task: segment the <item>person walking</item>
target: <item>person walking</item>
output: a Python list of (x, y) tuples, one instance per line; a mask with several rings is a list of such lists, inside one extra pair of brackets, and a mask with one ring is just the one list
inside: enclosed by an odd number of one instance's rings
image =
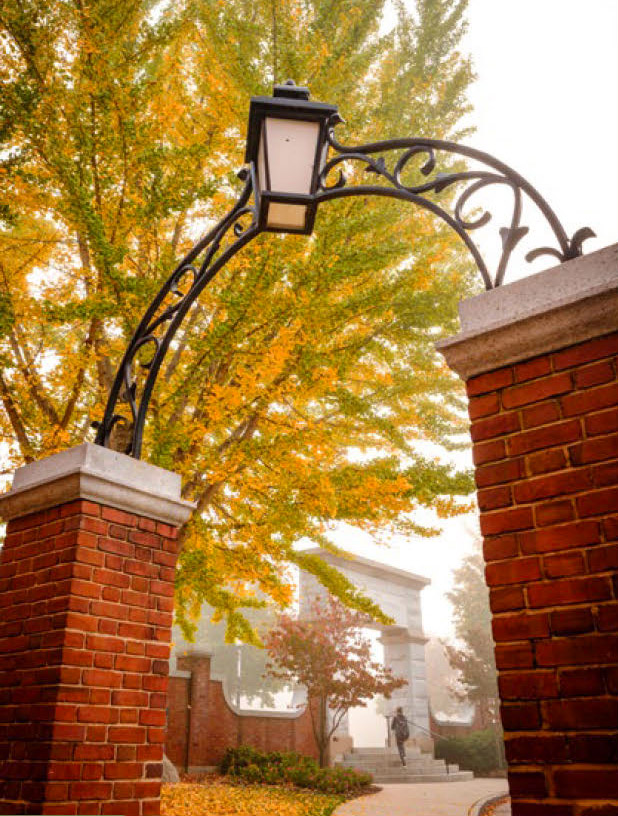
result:
[(402, 765), (406, 767), (406, 762), (405, 741), (410, 737), (410, 732), (408, 722), (403, 713), (402, 707), (397, 707), (395, 716), (393, 718), (391, 728), (395, 735), (395, 738)]

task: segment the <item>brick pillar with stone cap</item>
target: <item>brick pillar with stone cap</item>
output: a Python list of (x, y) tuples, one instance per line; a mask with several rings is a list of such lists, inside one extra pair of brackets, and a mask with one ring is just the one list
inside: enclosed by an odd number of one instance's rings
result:
[(451, 367), (466, 381), (481, 525), (492, 615), (513, 816), (616, 816), (618, 812), (618, 346), (618, 244), (460, 303), (461, 333), (438, 346)]
[(116, 452), (86, 443), (17, 470), (11, 491), (0, 498), (0, 514), (8, 523), (0, 560), (0, 814), (125, 814), (129, 816), (158, 815), (163, 750), (178, 527), (189, 517), (193, 505), (180, 499), (180, 476)]

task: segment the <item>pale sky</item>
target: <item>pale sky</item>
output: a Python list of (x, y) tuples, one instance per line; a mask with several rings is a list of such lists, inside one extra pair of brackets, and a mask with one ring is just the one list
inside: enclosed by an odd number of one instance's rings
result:
[[(466, 142), (502, 160), (530, 181), (550, 204), (570, 236), (579, 227), (590, 226), (598, 235), (584, 244), (585, 253), (618, 242), (618, 3), (614, 0), (469, 0), (469, 27), (464, 46), (472, 57), (477, 79), (469, 96), (474, 108), (469, 120), (477, 132)], [(479, 525), (474, 515), (448, 520), (439, 539), (395, 540), (387, 551), (374, 546), (347, 530), (337, 540), (362, 554), (429, 577), (433, 583), (422, 592), (425, 633), (443, 638), (451, 633), (451, 609), (443, 594), (451, 587), (451, 573), (470, 549)], [(384, 735), (383, 720), (367, 709), (352, 711), (350, 721), (356, 744), (380, 744)], [(550, 258), (531, 266), (522, 261), (509, 273), (505, 282), (555, 264)], [(532, 217), (524, 223), (541, 231), (543, 226)], [(547, 233), (539, 232), (539, 241), (526, 249), (546, 243)], [(482, 249), (491, 255), (493, 244), (483, 241)]]
[[(609, 0), (469, 0), (469, 27), (464, 47), (471, 54), (477, 79), (469, 96), (474, 108), (469, 120), (477, 132), (466, 142), (497, 157), (529, 180), (552, 206), (570, 236), (578, 227), (590, 225), (598, 235), (583, 245), (586, 252), (618, 242), (618, 2)], [(430, 577), (432, 585), (423, 591), (424, 628), (429, 635), (446, 636), (451, 632), (450, 605), (443, 599), (451, 584), (451, 573), (471, 547), (479, 526), (474, 515), (448, 521), (439, 539), (394, 540), (389, 550), (372, 546), (368, 539), (344, 529), (336, 540), (353, 551)], [(506, 281), (555, 265), (550, 258), (530, 266), (521, 260)], [(548, 236), (532, 216), (523, 222), (539, 232), (539, 241), (525, 248), (544, 244)], [(470, 467), (469, 455), (460, 460)], [(491, 254), (490, 242), (482, 246)]]

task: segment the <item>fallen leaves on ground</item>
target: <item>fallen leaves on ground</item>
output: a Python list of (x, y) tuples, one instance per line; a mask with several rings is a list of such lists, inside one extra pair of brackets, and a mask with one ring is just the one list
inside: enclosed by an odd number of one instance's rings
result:
[(184, 783), (163, 786), (161, 796), (161, 816), (261, 816), (267, 814), (274, 816), (330, 816), (336, 806), (343, 801), (344, 797), (270, 786), (246, 785), (234, 785), (218, 777), (198, 784)]

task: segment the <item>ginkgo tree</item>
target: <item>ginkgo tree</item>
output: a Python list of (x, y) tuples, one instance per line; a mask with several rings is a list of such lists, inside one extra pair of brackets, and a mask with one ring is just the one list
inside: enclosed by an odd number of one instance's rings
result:
[[(74, 0), (4, 0), (0, 8), (0, 355), (0, 427), (7, 472), (18, 465), (92, 438), (91, 422), (100, 418), (120, 356), (146, 307), (191, 242), (232, 206), (240, 189), (234, 172), (242, 163), (249, 97), (289, 77), (310, 86), (314, 98), (336, 102), (349, 123), (339, 137), (358, 142), (401, 134), (460, 139), (471, 65), (457, 49), (464, 29), (465, 0), (418, 0), (412, 9), (394, 2), (390, 24), (382, 0)], [(303, 536), (328, 549), (331, 525), (342, 520), (377, 535), (422, 530), (413, 513), (422, 504), (446, 516), (460, 509), (452, 497), (470, 491), (470, 479), (418, 454), (420, 441), (445, 445), (461, 427), (461, 392), (433, 349), (435, 340), (455, 327), (457, 301), (474, 286), (467, 258), (455, 235), (409, 203), (375, 200), (334, 202), (320, 209), (313, 237), (262, 235), (223, 269), (186, 320), (160, 374), (145, 435), (146, 458), (183, 476), (183, 496), (196, 502), (196, 511), (183, 529), (176, 595), (180, 619), (206, 601), (229, 620), (229, 638), (253, 636), (238, 609), (260, 603), (255, 588), (282, 606), (293, 596), (292, 564), (309, 570), (347, 603), (379, 616), (379, 611), (334, 570), (294, 546)]]

